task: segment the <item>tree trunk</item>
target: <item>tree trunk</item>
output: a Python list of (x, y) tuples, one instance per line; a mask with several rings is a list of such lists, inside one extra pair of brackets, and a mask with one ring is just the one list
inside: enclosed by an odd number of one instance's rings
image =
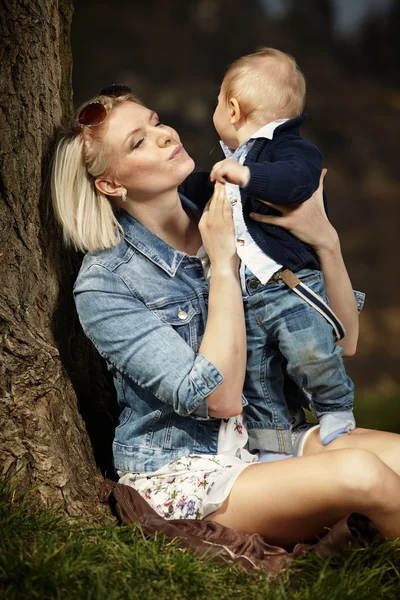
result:
[[(37, 504), (48, 507), (62, 505), (68, 514), (93, 514), (100, 510), (96, 490), (100, 477), (85, 424), (78, 410), (78, 397), (82, 414), (91, 425), (100, 411), (106, 431), (104, 443), (109, 448), (111, 425), (102, 391), (103, 374), (79, 328), (73, 306), (71, 289), (79, 258), (64, 250), (47, 200), (41, 192), (44, 167), (51, 137), (62, 116), (72, 111), (70, 31), (72, 12), (72, 0), (0, 0), (0, 28), (1, 48), (0, 71), (0, 239), (1, 273), (0, 300), (0, 467), (3, 477), (17, 475), (19, 493), (41, 483), (34, 497)], [(109, 458), (96, 456), (103, 467)], [(94, 398), (99, 398), (99, 411), (93, 403)]]

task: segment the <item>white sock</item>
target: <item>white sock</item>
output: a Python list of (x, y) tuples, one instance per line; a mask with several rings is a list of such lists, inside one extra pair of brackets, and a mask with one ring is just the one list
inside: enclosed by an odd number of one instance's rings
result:
[(320, 419), (320, 435), (321, 443), (325, 446), (342, 435), (351, 431), (355, 428), (355, 419), (352, 411), (342, 411), (325, 414)]

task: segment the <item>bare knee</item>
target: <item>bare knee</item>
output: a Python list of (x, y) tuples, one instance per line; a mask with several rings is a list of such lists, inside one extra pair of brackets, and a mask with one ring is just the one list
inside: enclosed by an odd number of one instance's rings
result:
[(361, 449), (348, 449), (343, 452), (343, 455), (336, 457), (338, 464), (336, 465), (339, 470), (339, 478), (343, 487), (344, 492), (359, 502), (367, 504), (368, 506), (380, 504), (386, 500), (388, 475), (390, 470), (375, 454), (367, 450)]

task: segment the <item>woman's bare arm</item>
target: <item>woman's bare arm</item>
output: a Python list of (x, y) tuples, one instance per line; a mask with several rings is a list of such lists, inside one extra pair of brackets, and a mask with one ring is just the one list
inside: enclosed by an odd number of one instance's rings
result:
[(319, 257), (322, 271), (324, 275), (326, 292), (332, 309), (338, 316), (342, 322), (346, 330), (346, 336), (338, 343), (343, 349), (344, 356), (352, 356), (356, 353), (359, 331), (359, 322), (357, 305), (352, 286), (342, 255), (338, 235), (334, 244), (317, 247), (316, 250)]
[(205, 248), (210, 259), (212, 267), (210, 285), (208, 314), (205, 332), (199, 351), (220, 371), (224, 378), (223, 383), (212, 393), (208, 396), (208, 410), (210, 416), (226, 418), (240, 414), (242, 410), (242, 392), (244, 383), (246, 364), (246, 336), (243, 303), (238, 272), (238, 260), (234, 238), (234, 230), (231, 207), (226, 199), (225, 186), (216, 183), (214, 195), (203, 213), (199, 226)]

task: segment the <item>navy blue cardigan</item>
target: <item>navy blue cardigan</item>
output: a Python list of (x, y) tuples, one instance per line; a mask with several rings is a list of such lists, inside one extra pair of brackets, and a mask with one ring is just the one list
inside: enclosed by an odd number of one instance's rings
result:
[[(245, 222), (251, 235), (256, 243), (266, 254), (285, 267), (295, 271), (304, 268), (320, 269), (320, 265), (314, 250), (281, 227), (257, 222), (248, 217), (250, 211), (265, 214), (280, 214), (257, 201), (257, 198), (283, 206), (297, 205), (308, 199), (318, 187), (322, 166), (322, 155), (316, 147), (300, 136), (300, 125), (308, 118), (306, 114), (286, 122), (276, 128), (272, 140), (261, 138), (256, 139), (247, 156), (244, 164), (249, 168), (251, 176), (248, 184), (241, 192)], [(213, 186), (208, 177), (208, 173), (192, 173), (178, 190), (203, 209), (212, 194)]]

